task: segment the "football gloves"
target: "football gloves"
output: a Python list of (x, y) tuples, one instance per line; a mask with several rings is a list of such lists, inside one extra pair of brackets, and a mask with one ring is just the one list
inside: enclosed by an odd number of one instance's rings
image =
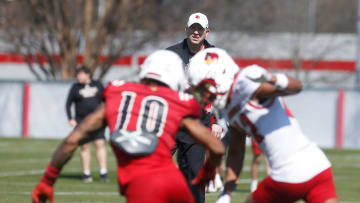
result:
[(51, 203), (53, 203), (54, 202), (53, 197), (53, 186), (51, 185), (49, 185), (44, 182), (40, 181), (34, 189), (32, 193), (32, 203), (45, 203), (48, 198), (50, 202)]
[(48, 165), (46, 170), (42, 177), (41, 181), (37, 184), (32, 193), (32, 202), (35, 203), (45, 203), (48, 198), (50, 202), (50, 203), (54, 203), (53, 196), (53, 186), (60, 173), (60, 170), (54, 167), (51, 162)]

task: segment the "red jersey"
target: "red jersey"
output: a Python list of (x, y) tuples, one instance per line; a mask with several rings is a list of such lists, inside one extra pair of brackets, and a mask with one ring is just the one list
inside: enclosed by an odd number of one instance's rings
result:
[(169, 167), (176, 167), (172, 159), (171, 150), (175, 144), (175, 136), (179, 128), (181, 120), (185, 117), (189, 116), (196, 117), (200, 117), (200, 105), (191, 95), (174, 91), (166, 87), (161, 87), (121, 81), (114, 81), (106, 87), (103, 96), (106, 103), (106, 120), (111, 132), (122, 129), (131, 131), (142, 130), (156, 134), (159, 138), (156, 150), (150, 155), (142, 157), (133, 157), (126, 154), (115, 146), (112, 146), (116, 156), (118, 165), (118, 178), (120, 185), (126, 184), (130, 181), (139, 176), (149, 174), (156, 171), (165, 169)]

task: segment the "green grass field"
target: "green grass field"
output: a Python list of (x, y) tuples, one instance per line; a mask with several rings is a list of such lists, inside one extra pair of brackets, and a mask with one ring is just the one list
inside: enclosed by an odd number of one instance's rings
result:
[[(60, 140), (28, 139), (18, 139), (0, 138), (0, 202), (20, 203), (25, 202), (31, 202), (31, 192), (33, 188), (39, 180), (43, 171)], [(65, 167), (55, 186), (55, 203), (68, 202), (84, 202), (89, 203), (112, 202), (126, 202), (124, 198), (119, 196), (115, 170), (116, 166), (114, 157), (109, 147), (108, 157), (109, 173), (110, 183), (105, 183), (99, 182), (97, 164), (94, 157), (94, 151), (92, 151), (92, 170), (95, 180), (91, 183), (82, 183), (80, 179), (81, 175), (81, 166), (78, 151), (71, 161)], [(360, 202), (360, 150), (324, 150), (333, 164), (333, 170), (338, 195), (341, 203), (351, 203)], [(249, 193), (249, 163), (251, 159), (251, 153), (247, 153), (245, 167), (236, 191), (233, 194), (232, 202), (243, 202)], [(215, 202), (218, 193), (212, 193), (206, 195), (206, 202)], [(261, 177), (264, 177), (264, 163), (261, 167)]]

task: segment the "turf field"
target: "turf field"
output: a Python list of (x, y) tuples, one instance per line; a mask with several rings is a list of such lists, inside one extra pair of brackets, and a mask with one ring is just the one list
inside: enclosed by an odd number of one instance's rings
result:
[[(23, 202), (31, 202), (31, 193), (32, 189), (39, 180), (43, 171), (60, 140), (26, 139), (18, 139), (0, 138), (0, 202), (18, 203)], [(99, 182), (98, 172), (94, 151), (92, 151), (92, 170), (95, 182), (83, 184), (80, 179), (81, 175), (81, 166), (78, 151), (71, 161), (66, 165), (62, 173), (55, 186), (55, 203), (79, 202), (90, 203), (113, 202), (125, 202), (124, 198), (118, 195), (115, 170), (116, 166), (114, 157), (109, 147), (108, 157), (109, 173), (110, 183), (105, 183)], [(333, 164), (333, 169), (338, 195), (341, 203), (351, 203), (360, 202), (360, 150), (324, 150)], [(233, 202), (242, 202), (249, 193), (249, 163), (251, 159), (251, 153), (247, 153), (244, 171), (237, 189), (233, 194)], [(206, 195), (206, 202), (214, 202), (218, 194), (212, 193)], [(264, 164), (261, 165), (261, 177), (264, 177)]]

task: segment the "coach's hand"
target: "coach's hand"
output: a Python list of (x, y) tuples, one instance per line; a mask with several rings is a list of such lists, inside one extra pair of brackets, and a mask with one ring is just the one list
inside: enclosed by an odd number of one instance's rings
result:
[(206, 161), (204, 165), (200, 170), (197, 177), (191, 181), (192, 186), (193, 185), (196, 185), (200, 187), (202, 191), (206, 192), (205, 191), (205, 189), (206, 185), (211, 181), (209, 180), (214, 180), (216, 173), (216, 167), (212, 165), (212, 164), (208, 162), (210, 161)]
[(72, 119), (73, 120), (69, 120), (69, 124), (73, 127), (75, 127), (77, 124), (76, 120)]
[(221, 126), (216, 124), (212, 124), (211, 129), (211, 134), (217, 138), (220, 139), (222, 138), (223, 130)]
[(51, 203), (53, 203), (53, 187), (52, 185), (48, 185), (47, 183), (40, 181), (34, 189), (32, 193), (32, 202), (35, 203), (45, 203), (48, 198), (50, 202)]

